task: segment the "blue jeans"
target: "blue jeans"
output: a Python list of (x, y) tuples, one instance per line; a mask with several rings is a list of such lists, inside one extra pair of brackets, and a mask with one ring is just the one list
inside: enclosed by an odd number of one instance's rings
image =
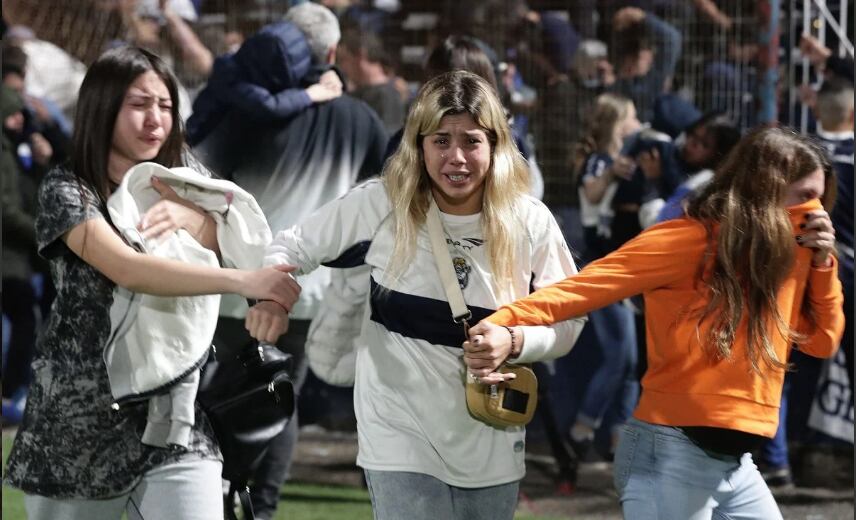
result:
[(789, 372), (785, 377), (782, 392), (779, 415), (779, 422), (775, 437), (765, 442), (761, 449), (761, 461), (762, 465), (766, 464), (771, 469), (777, 469), (789, 467), (789, 457), (787, 433), (787, 422), (788, 396), (791, 378)]
[(619, 496), (625, 518), (635, 520), (689, 520), (734, 519), (781, 520), (782, 516), (770, 491), (748, 452), (740, 457), (708, 453), (697, 446), (678, 428), (651, 424), (631, 418), (622, 429), (614, 465), (614, 483)]
[(592, 334), (586, 335), (586, 339), (591, 340), (602, 353), (603, 358), (588, 385), (577, 416), (577, 422), (585, 424), (596, 430), (600, 425), (608, 408), (613, 405), (615, 409), (616, 426), (623, 424), (631, 415), (639, 397), (639, 384), (636, 376), (637, 358), (636, 333), (634, 319), (631, 309), (618, 302), (589, 313), (589, 322), (586, 326), (591, 328)]
[(374, 517), (377, 520), (512, 520), (516, 508), (519, 486), (519, 482), (515, 482), (482, 488), (462, 488), (449, 485), (434, 477), (425, 474), (409, 472), (365, 470), (366, 481), (371, 498)]

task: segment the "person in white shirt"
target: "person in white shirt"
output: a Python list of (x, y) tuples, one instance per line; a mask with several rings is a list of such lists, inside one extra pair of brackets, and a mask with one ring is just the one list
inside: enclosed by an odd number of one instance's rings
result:
[[(297, 267), (297, 274), (307, 273), (321, 264), (345, 267), (368, 263), (372, 285), (357, 347), (355, 398), (359, 445), (358, 463), (365, 471), (376, 519), (512, 519), (515, 510), (519, 483), (524, 474), (524, 427), (494, 428), (470, 416), (464, 399), (467, 372), (487, 383), (503, 378), (495, 371), (508, 357), (523, 363), (556, 358), (569, 352), (585, 320), (572, 320), (549, 327), (518, 327), (512, 332), (499, 328), (489, 350), (467, 343), (463, 326), (453, 322), (424, 223), (432, 196), (440, 210), (447, 243), (463, 294), (475, 322), (500, 305), (577, 272), (558, 226), (544, 204), (529, 196), (526, 163), (515, 147), (496, 91), (483, 78), (461, 70), (437, 76), (422, 87), (408, 117), (401, 145), (386, 164), (382, 177), (362, 184), (322, 208), (296, 226), (278, 233), (266, 253), (265, 263), (286, 263)], [(288, 328), (288, 313), (275, 302), (260, 302), (248, 312), (246, 327), (258, 340), (273, 341)]]

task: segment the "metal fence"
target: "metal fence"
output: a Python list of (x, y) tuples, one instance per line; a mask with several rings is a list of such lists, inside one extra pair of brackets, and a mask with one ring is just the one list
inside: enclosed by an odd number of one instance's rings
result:
[[(819, 82), (798, 50), (799, 36), (806, 33), (831, 43), (836, 53), (853, 55), (853, 0), (577, 0), (473, 0), (400, 0), (394, 12), (372, 10), (367, 2), (328, 1), (337, 5), (344, 18), (359, 13), (351, 22), (363, 24), (363, 30), (379, 30), (396, 72), (414, 88), (423, 80), (422, 65), (427, 52), (449, 33), (467, 33), (481, 38), (493, 48), (498, 62), (514, 67), (521, 74), (506, 83), (517, 94), (515, 110), (530, 134), (547, 181), (547, 198), (559, 203), (573, 196), (565, 153), (579, 134), (585, 112), (594, 97), (574, 77), (573, 57), (566, 54), (583, 40), (602, 40), (609, 54), (629, 42), (616, 41), (615, 14), (629, 4), (659, 18), (680, 35), (681, 42), (669, 89), (703, 111), (720, 110), (728, 112), (744, 128), (777, 119), (805, 129), (808, 119), (807, 110), (799, 105), (799, 86)], [(3, 0), (4, 15), (10, 23), (30, 26), (38, 37), (55, 43), (85, 63), (91, 63), (110, 43), (128, 36), (118, 6), (132, 0)], [(193, 29), (215, 54), (226, 52), (232, 35), (249, 35), (263, 25), (280, 19), (289, 6), (288, 0), (203, 0)], [(162, 52), (173, 57), (179, 77), (192, 87), (202, 85), (206, 79), (181, 66), (181, 50), (163, 35)], [(577, 42), (554, 41), (538, 27), (547, 19), (560, 33), (563, 22), (571, 25)], [(628, 40), (647, 40), (654, 49), (661, 50), (663, 33), (640, 33)], [(642, 92), (636, 104), (651, 105), (658, 91)], [(570, 77), (569, 86), (561, 83)]]

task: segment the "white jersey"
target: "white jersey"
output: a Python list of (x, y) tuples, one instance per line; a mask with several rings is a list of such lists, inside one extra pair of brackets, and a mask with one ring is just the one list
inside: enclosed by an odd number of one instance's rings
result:
[[(450, 309), (438, 274), (426, 228), (419, 231), (415, 253), (396, 286), (379, 291), (385, 279), (384, 271), (393, 249), (392, 215), (387, 194), (381, 180), (372, 180), (354, 188), (348, 194), (326, 205), (297, 226), (278, 233), (266, 254), (265, 263), (298, 265), (298, 273), (307, 273), (321, 264), (347, 268), (364, 262), (370, 266), (372, 288), (357, 345), (355, 400), (359, 445), (358, 464), (365, 469), (415, 472), (431, 475), (450, 485), (469, 488), (491, 486), (519, 480), (524, 476), (524, 427), (493, 428), (469, 416), (465, 401), (465, 367), (462, 359), (463, 327), (452, 322)], [(527, 195), (519, 210), (530, 238), (520, 245), (513, 287), (513, 299), (528, 295), (531, 287), (538, 288), (555, 283), (577, 271), (557, 224), (545, 205)], [(490, 266), (481, 227), (481, 214), (457, 216), (440, 213), (463, 295), (476, 323), (505, 302), (497, 298), (491, 283)], [(584, 317), (547, 327), (524, 327), (525, 343), (519, 362), (553, 359), (568, 353), (584, 324)]]

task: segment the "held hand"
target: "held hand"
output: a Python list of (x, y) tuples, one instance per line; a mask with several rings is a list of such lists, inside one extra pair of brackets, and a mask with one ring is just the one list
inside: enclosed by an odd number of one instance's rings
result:
[(816, 38), (808, 34), (803, 34), (801, 37), (799, 47), (801, 52), (809, 61), (814, 67), (822, 67), (825, 63), (832, 53), (830, 49), (826, 47)]
[(641, 21), (645, 19), (645, 11), (637, 7), (631, 7), (625, 7), (619, 10), (614, 14), (613, 21), (613, 29), (617, 31), (623, 30), (633, 24)]
[(138, 226), (144, 238), (160, 240), (179, 229), (185, 229), (197, 238), (205, 225), (214, 225), (213, 218), (198, 206), (177, 195), (173, 189), (157, 177), (153, 176), (151, 180), (152, 186), (163, 198), (145, 212)]
[(53, 149), (49, 141), (40, 133), (33, 133), (30, 138), (32, 149), (33, 160), (38, 164), (42, 166), (47, 166), (53, 155)]
[(464, 360), (469, 372), (474, 376), (480, 378), (485, 378), (489, 375), (496, 377), (495, 373), (497, 369), (507, 358), (511, 351), (511, 337), (507, 329), (485, 320), (483, 320), (469, 330), (469, 340), (463, 344)]
[(645, 152), (641, 152), (637, 157), (638, 164), (647, 179), (658, 179), (662, 173), (662, 165), (659, 151), (655, 148)]
[(338, 74), (333, 70), (328, 70), (321, 75), (319, 79), (319, 83), (326, 86), (334, 88), (343, 89), (343, 84)]
[(612, 164), (609, 168), (609, 173), (614, 177), (612, 178), (629, 180), (631, 178), (637, 163), (630, 158), (625, 156), (619, 156)]
[(796, 241), (800, 246), (810, 248), (814, 251), (812, 261), (812, 265), (816, 267), (824, 267), (829, 265), (829, 257), (835, 248), (835, 232), (827, 212), (823, 210), (816, 210), (806, 214), (805, 221), (801, 226), (801, 234), (796, 237)]
[(319, 82), (310, 86), (306, 90), (307, 95), (309, 96), (313, 103), (319, 103), (331, 100), (340, 97), (343, 91), (343, 86), (341, 80), (335, 72), (331, 70), (324, 73), (319, 80)]
[(279, 337), (287, 331), (289, 323), (288, 314), (284, 308), (277, 303), (272, 301), (262, 301), (249, 309), (245, 322), (245, 328), (253, 338), (259, 341), (270, 343), (274, 343)]
[(299, 285), (289, 273), (296, 270), (296, 266), (284, 265), (277, 265), (251, 271), (243, 271), (243, 279), (241, 285), (240, 294), (245, 297), (258, 300), (269, 300), (278, 304), (286, 311), (290, 312), (300, 293), (301, 289)]

